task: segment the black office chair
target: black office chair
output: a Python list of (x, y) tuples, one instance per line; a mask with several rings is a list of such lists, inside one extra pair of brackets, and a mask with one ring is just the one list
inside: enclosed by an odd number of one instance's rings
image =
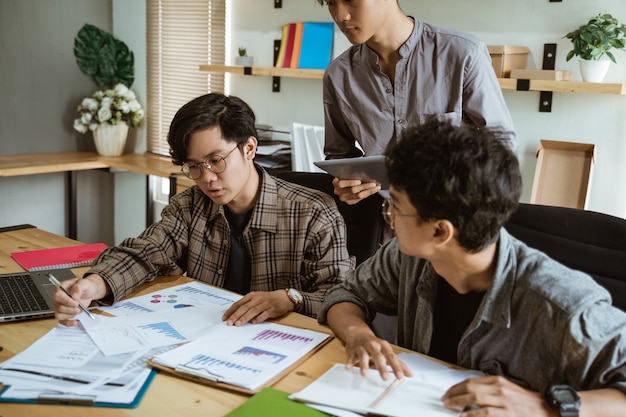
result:
[(325, 192), (333, 197), (339, 210), (343, 217), (347, 228), (347, 247), (350, 255), (355, 256), (357, 265), (372, 255), (379, 246), (383, 229), (383, 220), (381, 215), (382, 199), (379, 195), (374, 195), (354, 205), (349, 205), (339, 200), (338, 196), (334, 194), (334, 188), (332, 184), (333, 177), (327, 173), (311, 172), (281, 171), (275, 174), (276, 177), (310, 188), (316, 189)]
[(540, 250), (559, 262), (571, 268), (585, 272), (591, 276), (612, 294), (613, 305), (626, 312), (626, 220), (624, 219), (596, 212), (569, 208), (520, 203), (519, 207), (505, 226), (509, 233), (524, 242), (529, 246)]

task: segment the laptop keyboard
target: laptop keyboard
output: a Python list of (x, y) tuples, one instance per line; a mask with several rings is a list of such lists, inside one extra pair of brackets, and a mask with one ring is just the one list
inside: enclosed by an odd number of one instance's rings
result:
[(0, 280), (0, 314), (6, 314), (23, 313), (48, 309), (48, 305), (40, 293), (35, 283), (29, 275), (13, 275), (11, 276), (3, 276)]

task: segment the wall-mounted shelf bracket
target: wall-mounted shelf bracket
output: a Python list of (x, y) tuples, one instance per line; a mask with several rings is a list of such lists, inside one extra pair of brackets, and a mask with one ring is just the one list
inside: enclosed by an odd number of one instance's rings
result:
[(274, 0), (274, 8), (282, 8), (282, 0)]
[[(554, 70), (555, 68), (556, 53), (557, 43), (548, 43), (544, 45), (542, 69), (547, 70)], [(539, 112), (551, 112), (552, 106), (553, 93), (546, 91), (541, 91), (540, 94), (539, 108)]]
[(272, 92), (280, 92), (280, 77), (276, 76), (273, 76), (272, 79)]

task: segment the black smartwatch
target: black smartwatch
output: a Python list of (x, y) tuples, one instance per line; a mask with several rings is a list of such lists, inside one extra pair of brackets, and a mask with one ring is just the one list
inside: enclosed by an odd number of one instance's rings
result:
[(560, 417), (578, 417), (580, 408), (580, 398), (576, 390), (571, 386), (563, 384), (556, 384), (548, 387), (545, 393), (545, 397), (550, 407), (559, 411)]

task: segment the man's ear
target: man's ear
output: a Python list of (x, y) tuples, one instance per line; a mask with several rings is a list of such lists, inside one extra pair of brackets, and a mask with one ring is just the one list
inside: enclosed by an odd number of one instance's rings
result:
[(456, 229), (452, 223), (448, 220), (442, 219), (434, 222), (434, 234), (433, 236), (438, 245), (443, 245), (447, 244), (450, 240), (454, 238)]
[(257, 144), (257, 139), (253, 136), (249, 136), (244, 146), (244, 154), (247, 160), (253, 160), (256, 154)]

